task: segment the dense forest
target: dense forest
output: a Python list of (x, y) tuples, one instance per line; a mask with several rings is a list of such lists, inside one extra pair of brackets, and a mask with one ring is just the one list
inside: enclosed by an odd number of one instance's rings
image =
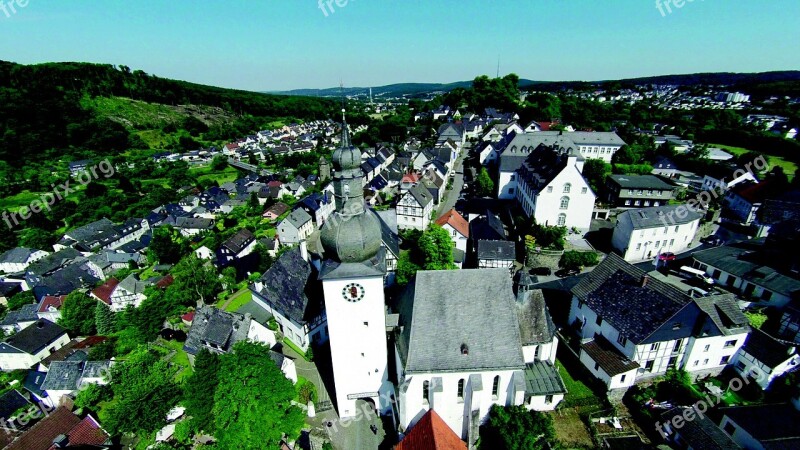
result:
[(4, 81), (0, 89), (0, 159), (18, 167), (28, 162), (47, 160), (66, 154), (80, 155), (80, 150), (87, 150), (99, 155), (112, 154), (131, 148), (147, 147), (126, 124), (102, 116), (86, 106), (86, 99), (103, 98), (123, 98), (163, 105), (202, 105), (221, 109), (236, 119), (222, 125), (202, 123), (187, 115), (186, 123), (179, 123), (176, 128), (183, 128), (186, 148), (202, 142), (199, 133), (206, 133), (205, 139), (221, 140), (234, 138), (275, 120), (312, 120), (330, 117), (337, 103), (333, 100), (292, 96), (281, 96), (220, 88), (161, 78), (123, 66), (82, 63), (53, 63), (34, 65), (24, 65), (0, 61), (0, 76)]

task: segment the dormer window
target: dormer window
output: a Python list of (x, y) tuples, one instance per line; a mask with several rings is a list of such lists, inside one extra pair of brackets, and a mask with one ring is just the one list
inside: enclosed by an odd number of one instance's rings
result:
[(463, 355), (467, 355), (469, 354), (469, 350), (467, 344), (463, 343), (460, 348), (462, 356)]

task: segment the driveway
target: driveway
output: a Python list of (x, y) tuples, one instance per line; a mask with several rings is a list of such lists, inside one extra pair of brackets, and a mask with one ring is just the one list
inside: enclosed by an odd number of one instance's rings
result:
[(444, 198), (438, 207), (437, 212), (434, 219), (438, 218), (446, 212), (454, 208), (463, 187), (464, 182), (463, 165), (464, 159), (470, 150), (466, 145), (454, 164), (455, 177), (454, 175), (453, 181), (452, 190), (446, 190)]

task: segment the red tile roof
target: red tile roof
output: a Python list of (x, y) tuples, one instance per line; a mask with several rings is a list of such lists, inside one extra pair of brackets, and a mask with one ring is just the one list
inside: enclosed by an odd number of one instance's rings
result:
[(439, 218), (437, 219), (435, 223), (441, 226), (448, 224), (461, 234), (468, 238), (469, 236), (469, 224), (455, 209), (451, 209)]
[(732, 189), (735, 193), (751, 204), (761, 203), (768, 197), (774, 194), (776, 189), (772, 186), (771, 179), (757, 183), (753, 182), (746, 182), (735, 185)]
[(174, 282), (174, 278), (170, 273), (162, 278), (157, 282), (154, 284), (159, 288), (164, 289), (170, 286)]
[(281, 181), (275, 180), (267, 183), (267, 186), (272, 187), (280, 187), (284, 184)]
[(419, 181), (420, 177), (418, 174), (414, 173), (409, 173), (404, 175), (401, 182), (405, 183), (408, 182), (415, 183)]
[[(99, 425), (90, 415), (82, 420), (72, 429), (66, 434), (68, 438), (68, 443), (67, 448), (81, 446), (90, 446), (101, 445), (107, 441), (108, 435), (101, 429)], [(58, 448), (54, 445), (49, 448), (52, 450)]]
[(111, 295), (114, 290), (119, 283), (118, 279), (110, 278), (103, 284), (92, 291), (93, 295), (105, 303), (109, 305), (111, 304)]
[(191, 323), (193, 320), (195, 315), (195, 311), (190, 311), (181, 316), (181, 319), (186, 322)]
[(402, 440), (395, 448), (395, 450), (466, 450), (467, 446), (453, 431), (432, 408), (411, 429)]
[(44, 296), (39, 306), (38, 312), (43, 313), (48, 312), (50, 307), (54, 307), (56, 310), (60, 309), (66, 296), (67, 295), (57, 296), (52, 296), (48, 295)]
[(84, 339), (77, 344), (72, 348), (77, 349), (85, 349), (90, 348), (98, 344), (107, 340), (109, 338), (102, 336), (89, 336)]
[(108, 439), (108, 435), (102, 430), (94, 419), (89, 416), (82, 420), (67, 408), (62, 406), (58, 408), (37, 423), (27, 432), (8, 446), (6, 450), (43, 450), (54, 449), (53, 440), (61, 434), (68, 436), (68, 446), (95, 445), (103, 444)]

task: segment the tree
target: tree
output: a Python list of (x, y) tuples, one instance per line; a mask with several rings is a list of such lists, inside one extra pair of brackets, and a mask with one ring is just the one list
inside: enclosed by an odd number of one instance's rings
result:
[(221, 171), (225, 169), (228, 165), (227, 157), (223, 155), (218, 155), (213, 158), (211, 165), (211, 169), (215, 171)]
[(494, 404), (489, 412), (486, 423), (480, 427), (479, 449), (532, 450), (544, 449), (547, 442), (552, 441), (555, 437), (552, 417), (544, 413), (536, 411), (528, 411), (523, 405), (503, 407)]
[(139, 347), (124, 360), (111, 367), (111, 386), (116, 402), (107, 409), (107, 417), (104, 423), (112, 434), (125, 433), (149, 433), (159, 429), (165, 424), (167, 412), (179, 401), (180, 389), (173, 379), (175, 368), (171, 366), (156, 353), (143, 347)]
[(115, 356), (115, 348), (116, 338), (110, 338), (91, 347), (88, 354), (88, 360), (93, 361), (97, 361), (108, 360)]
[(233, 353), (220, 356), (219, 381), (215, 394), (213, 413), (215, 418), (217, 445), (219, 449), (250, 449), (277, 448), (284, 434), (288, 434), (291, 440), (297, 436), (304, 422), (304, 412), (290, 403), (296, 396), (294, 387), (270, 358), (270, 349), (260, 344), (244, 341), (236, 344)]
[(613, 172), (611, 165), (598, 158), (590, 158), (585, 161), (582, 173), (584, 177), (588, 182), (595, 194), (599, 193), (605, 185), (606, 177)]
[(476, 194), (482, 197), (491, 196), (494, 191), (494, 183), (486, 168), (482, 167), (477, 178), (476, 190)]
[(116, 316), (104, 302), (97, 302), (94, 313), (95, 313), (95, 325), (98, 334), (105, 336), (112, 334), (116, 331)]
[(409, 251), (405, 251), (399, 256), (396, 269), (396, 281), (401, 286), (407, 285), (415, 275), (417, 271), (421, 269), (418, 265), (411, 261), (411, 255)]
[(271, 267), (274, 262), (274, 259), (269, 252), (269, 251), (262, 243), (257, 243), (254, 249), (254, 253), (258, 255), (258, 262), (257, 267), (259, 272), (264, 273)]
[(50, 248), (54, 240), (51, 232), (41, 228), (28, 226), (19, 233), (19, 245), (25, 247), (37, 249), (45, 249)]
[(233, 293), (236, 289), (236, 275), (237, 275), (235, 267), (230, 266), (222, 270), (222, 280), (221, 282), (226, 291)]
[(189, 252), (190, 248), (188, 242), (176, 231), (172, 227), (166, 226), (155, 228), (148, 251), (148, 258), (152, 261), (157, 261), (161, 263), (172, 264), (177, 263), (181, 257)]
[(61, 309), (61, 317), (57, 323), (67, 330), (69, 334), (86, 336), (95, 334), (96, 330), (95, 323), (95, 315), (96, 301), (80, 291), (72, 291), (66, 298)]
[(220, 363), (219, 357), (203, 348), (195, 357), (194, 372), (186, 379), (183, 389), (183, 403), (187, 409), (187, 415), (192, 417), (192, 428), (197, 432), (207, 431), (212, 432), (214, 428), (214, 417), (212, 413), (216, 388), (219, 383), (218, 374)]
[(433, 224), (428, 230), (426, 230), (418, 240), (417, 247), (421, 257), (422, 267), (426, 270), (451, 270), (456, 268), (453, 259), (453, 248), (452, 241), (447, 231), (437, 224)]
[(109, 385), (89, 384), (85, 384), (79, 391), (75, 399), (75, 405), (80, 408), (87, 408), (94, 409), (102, 401), (111, 400), (113, 393)]
[(173, 269), (172, 273), (176, 281), (167, 289), (167, 293), (173, 298), (185, 299), (186, 298), (192, 299), (192, 302), (199, 300), (209, 304), (216, 302), (216, 297), (222, 290), (222, 286), (217, 273), (211, 264), (198, 258), (193, 253), (186, 258), (182, 259)]
[(8, 300), (8, 309), (13, 311), (18, 309), (25, 305), (35, 303), (35, 297), (33, 292), (34, 291), (30, 290), (17, 293)]

